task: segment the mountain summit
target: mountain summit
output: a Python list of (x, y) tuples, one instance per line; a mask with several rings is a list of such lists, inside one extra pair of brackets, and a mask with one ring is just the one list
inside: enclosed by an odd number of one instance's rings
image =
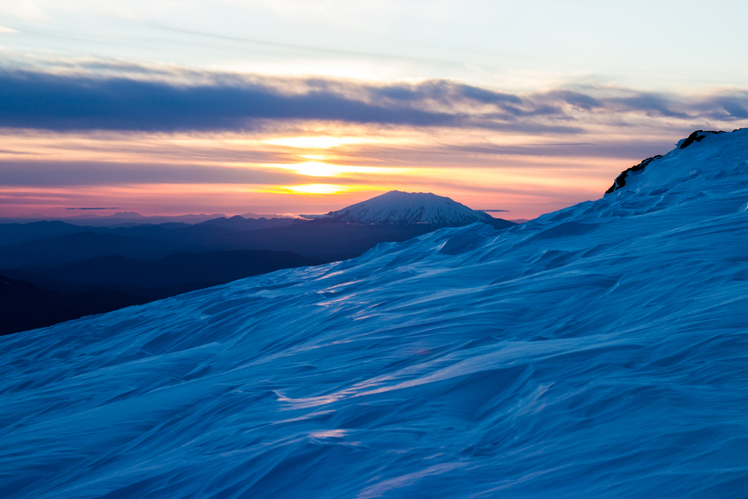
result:
[(497, 222), (505, 222), (499, 228), (507, 227), (514, 224), (500, 219), (495, 219), (486, 213), (474, 210), (447, 197), (439, 196), (432, 193), (410, 193), (394, 190), (368, 200), (352, 205), (341, 210), (328, 213), (327, 217), (346, 223), (361, 224), (380, 224), (401, 225), (424, 224), (452, 227), (467, 225), (477, 222), (481, 222), (495, 226)]

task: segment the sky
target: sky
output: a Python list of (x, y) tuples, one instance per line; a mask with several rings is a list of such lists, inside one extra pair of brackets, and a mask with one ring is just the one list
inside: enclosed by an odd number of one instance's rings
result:
[(695, 129), (731, 130), (748, 125), (748, 39), (743, 32), (748, 6), (745, 2), (645, 1), (616, 2), (568, 1), (308, 1), (286, 0), (0, 1), (0, 217), (62, 217), (130, 211), (148, 215), (275, 213), (279, 214), (326, 213), (393, 189), (446, 195), (475, 209), (500, 210), (491, 214), (510, 219), (530, 218), (602, 195), (619, 172), (652, 155), (665, 153)]

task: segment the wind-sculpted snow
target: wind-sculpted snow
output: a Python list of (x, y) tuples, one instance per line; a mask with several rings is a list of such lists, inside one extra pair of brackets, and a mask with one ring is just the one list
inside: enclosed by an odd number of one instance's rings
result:
[(504, 497), (721, 498), (746, 497), (748, 480), (748, 131), (712, 136), (653, 161), (645, 170), (630, 174), (624, 187), (597, 201), (584, 203), (498, 233), (481, 224), (435, 232), (401, 244), (381, 244), (358, 259), (319, 267), (287, 270), (1, 339), (0, 348), (0, 488), (5, 498), (173, 497), (331, 498), (418, 497), (473, 498)]

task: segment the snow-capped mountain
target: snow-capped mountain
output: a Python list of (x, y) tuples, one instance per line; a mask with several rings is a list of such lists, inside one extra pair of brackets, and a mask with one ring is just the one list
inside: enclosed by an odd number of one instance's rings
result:
[(495, 219), (486, 213), (473, 210), (447, 197), (440, 196), (430, 193), (409, 193), (395, 190), (356, 204), (347, 207), (341, 210), (328, 213), (327, 217), (344, 223), (365, 224), (426, 224), (444, 226), (462, 226), (477, 222), (492, 223)]
[(436, 231), (403, 243), (386, 243), (353, 260), (316, 267), (285, 270), (106, 314), (0, 338), (0, 485), (5, 498), (137, 497), (370, 498), (378, 497), (531, 498), (744, 497), (748, 486), (748, 281), (748, 129), (726, 134), (708, 134), (627, 174), (625, 184), (596, 201), (583, 203), (498, 232), (482, 224)]

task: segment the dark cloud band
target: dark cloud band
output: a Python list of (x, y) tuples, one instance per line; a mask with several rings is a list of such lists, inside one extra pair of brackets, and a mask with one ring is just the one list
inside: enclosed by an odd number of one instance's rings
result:
[(164, 71), (140, 71), (141, 78), (105, 76), (94, 73), (71, 74), (7, 69), (0, 71), (0, 127), (40, 129), (63, 131), (110, 130), (163, 132), (186, 131), (250, 131), (264, 121), (308, 120), (419, 127), (458, 127), (536, 133), (576, 134), (584, 132), (584, 123), (579, 114), (618, 114), (633, 113), (695, 122), (711, 119), (730, 121), (748, 118), (748, 92), (742, 90), (705, 97), (693, 102), (670, 95), (589, 86), (551, 91), (521, 96), (443, 80), (377, 85), (334, 79), (310, 79), (246, 78), (223, 74), (191, 75), (193, 83), (183, 83), (176, 72), (170, 80)]
[(263, 119), (286, 120), (291, 119), (337, 121), (365, 124), (372, 123), (391, 125), (436, 126), (456, 126), (464, 122), (464, 117), (456, 114), (416, 109), (411, 106), (388, 107), (346, 97), (332, 90), (311, 88), (301, 93), (283, 93), (271, 87), (255, 83), (232, 84), (222, 83), (195, 85), (180, 85), (167, 82), (117, 78), (74, 77), (21, 71), (0, 72), (0, 127), (31, 128), (63, 131), (70, 130), (207, 131), (252, 129), (254, 120)]
[(270, 169), (224, 168), (194, 165), (134, 164), (129, 163), (76, 161), (72, 162), (37, 161), (2, 161), (0, 169), (0, 186), (42, 186), (46, 187), (69, 186), (90, 186), (136, 184), (263, 184), (270, 185), (292, 183), (298, 180), (298, 176), (286, 171)]

